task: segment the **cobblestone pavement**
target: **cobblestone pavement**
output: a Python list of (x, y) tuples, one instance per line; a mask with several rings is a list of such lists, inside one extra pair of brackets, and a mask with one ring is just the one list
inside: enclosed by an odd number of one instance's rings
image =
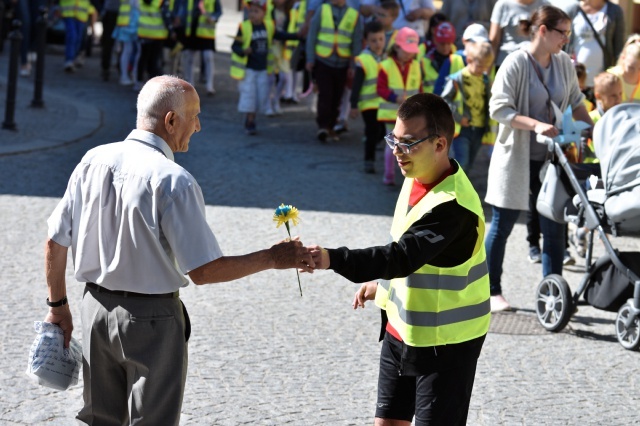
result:
[[(299, 296), (294, 271), (269, 271), (231, 283), (199, 287), (192, 285), (180, 292), (193, 320), (189, 368), (181, 424), (188, 425), (353, 425), (372, 424), (377, 378), (379, 312), (373, 305), (354, 313), (349, 304), (357, 286), (326, 270), (301, 276), (304, 297)], [(271, 220), (273, 209), (283, 201), (299, 208), (302, 222), (294, 231), (307, 243), (335, 246), (365, 247), (386, 242), (398, 187), (390, 189), (381, 185), (381, 175), (362, 174), (361, 125), (357, 120), (341, 142), (322, 145), (315, 141), (315, 125), (307, 103), (288, 108), (282, 117), (258, 119), (258, 136), (246, 137), (236, 106), (235, 84), (226, 76), (229, 55), (217, 55), (217, 96), (202, 98), (202, 132), (193, 137), (189, 152), (176, 157), (198, 180), (206, 197), (208, 220), (226, 254), (239, 254), (265, 247), (286, 236)], [(506, 298), (519, 310), (495, 316), (480, 359), (468, 422), (472, 425), (627, 425), (640, 423), (640, 354), (624, 350), (615, 340), (613, 314), (582, 306), (564, 332), (551, 335), (538, 326), (534, 313), (534, 291), (541, 274), (539, 265), (528, 264), (524, 225), (520, 222), (509, 241), (503, 283)], [(0, 157), (0, 285), (5, 298), (0, 307), (2, 322), (0, 344), (5, 366), (0, 373), (0, 424), (23, 424), (69, 425), (82, 404), (81, 383), (65, 393), (36, 386), (25, 375), (28, 349), (34, 337), (32, 322), (44, 318), (46, 289), (43, 273), (43, 245), (46, 235), (46, 219), (65, 189), (68, 176), (82, 155), (91, 147), (124, 138), (135, 123), (135, 93), (112, 82), (99, 81), (98, 57), (89, 58), (85, 68), (72, 76), (62, 74), (62, 57), (54, 51), (47, 56), (47, 94), (70, 106), (89, 105), (102, 116), (89, 137), (59, 148)], [(68, 269), (68, 290), (77, 331), (80, 327), (78, 310), (82, 289)], [(486, 181), (487, 155), (484, 151), (470, 176), (482, 194)], [(574, 290), (581, 276), (579, 265), (566, 270), (566, 277)], [(626, 250), (638, 250), (637, 240), (619, 238), (613, 242)], [(1, 131), (0, 144), (18, 135)], [(63, 114), (60, 119), (72, 127), (79, 123)], [(0, 70), (6, 70), (6, 57), (0, 57)], [(45, 120), (24, 127), (34, 126), (48, 126)]]

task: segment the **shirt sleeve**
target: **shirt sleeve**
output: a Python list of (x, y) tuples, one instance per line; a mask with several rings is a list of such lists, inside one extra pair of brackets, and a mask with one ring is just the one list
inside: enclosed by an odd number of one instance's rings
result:
[(498, 0), (494, 6), (493, 10), (491, 15), (490, 22), (494, 24), (498, 24), (501, 29), (503, 26), (501, 22), (502, 21), (502, 17), (503, 1)]
[(161, 228), (177, 261), (179, 268), (184, 274), (218, 258), (223, 255), (218, 243), (206, 220), (204, 199), (200, 188), (197, 183), (193, 182), (174, 197), (173, 202), (163, 211), (160, 222)]
[(380, 67), (378, 75), (377, 84), (377, 92), (379, 96), (386, 100), (390, 102), (396, 102), (397, 96), (388, 86), (388, 77), (386, 73), (382, 67)]
[(316, 10), (311, 20), (305, 48), (306, 48), (306, 63), (315, 63), (315, 46), (317, 41), (317, 37), (320, 25), (321, 19), (321, 10)]
[(73, 172), (69, 180), (67, 187), (63, 196), (47, 221), (48, 229), (48, 237), (57, 243), (65, 247), (71, 246), (72, 242), (72, 226), (73, 210), (77, 188), (79, 170), (85, 166), (81, 162)]
[(439, 205), (413, 224), (398, 240), (387, 245), (353, 250), (343, 247), (336, 249), (328, 249), (330, 260), (330, 268), (350, 281), (358, 283), (378, 279), (390, 279), (407, 276), (426, 264), (443, 267), (451, 267), (464, 263), (472, 256), (478, 237), (478, 217), (453, 200)]

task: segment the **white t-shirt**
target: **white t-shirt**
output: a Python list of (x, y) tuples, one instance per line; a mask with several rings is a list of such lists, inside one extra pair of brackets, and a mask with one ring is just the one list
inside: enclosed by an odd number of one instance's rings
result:
[(529, 20), (533, 12), (541, 6), (549, 3), (545, 0), (536, 0), (532, 3), (528, 5), (522, 4), (515, 0), (498, 0), (495, 5), (491, 17), (491, 23), (499, 26), (502, 31), (501, 41), (496, 60), (496, 65), (501, 65), (504, 59), (507, 55), (520, 48), (523, 43), (530, 41), (530, 36), (522, 32), (520, 26), (520, 21), (525, 20)]
[[(574, 44), (574, 52), (576, 56), (576, 61), (585, 65), (587, 71), (586, 86), (592, 87), (594, 83), (594, 77), (603, 71), (604, 59), (604, 54), (595, 37), (594, 32), (582, 13), (579, 12), (573, 20)], [(599, 11), (595, 13), (587, 15), (589, 20), (597, 32), (602, 44), (605, 45), (605, 36), (607, 21), (606, 11), (608, 6), (605, 2), (605, 6)]]

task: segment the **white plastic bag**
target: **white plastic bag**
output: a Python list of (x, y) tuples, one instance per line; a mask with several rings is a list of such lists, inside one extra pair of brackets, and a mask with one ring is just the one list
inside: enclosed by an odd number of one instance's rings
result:
[(39, 384), (45, 386), (60, 390), (65, 390), (78, 383), (79, 372), (82, 361), (82, 349), (80, 343), (72, 337), (68, 348), (64, 348), (64, 332), (57, 324), (39, 321), (34, 321), (34, 328), (37, 334), (29, 352), (29, 360), (26, 374)]

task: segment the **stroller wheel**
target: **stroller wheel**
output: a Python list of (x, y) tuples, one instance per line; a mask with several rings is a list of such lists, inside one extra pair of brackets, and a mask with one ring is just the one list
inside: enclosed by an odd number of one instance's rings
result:
[(627, 302), (619, 309), (615, 323), (617, 339), (624, 348), (628, 350), (637, 350), (640, 346), (640, 316), (637, 311), (632, 307), (631, 302)]
[(544, 278), (539, 284), (536, 291), (536, 312), (538, 320), (545, 329), (552, 332), (559, 332), (567, 325), (573, 312), (573, 302), (570, 288), (566, 280), (562, 276), (555, 274), (551, 274)]

